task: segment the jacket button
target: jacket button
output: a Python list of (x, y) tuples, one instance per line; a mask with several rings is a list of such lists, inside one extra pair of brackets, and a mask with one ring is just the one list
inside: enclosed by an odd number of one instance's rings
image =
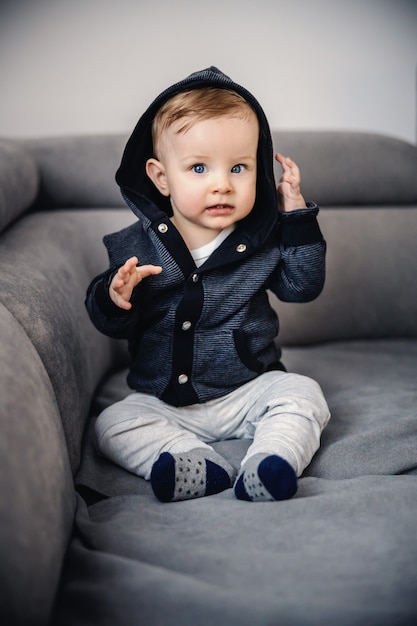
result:
[(192, 276), (192, 280), (194, 283), (198, 282), (199, 278), (199, 275), (196, 273), (195, 272)]
[(240, 244), (236, 247), (236, 251), (240, 253), (244, 252), (246, 250), (247, 246), (244, 244)]
[(168, 230), (168, 226), (164, 223), (162, 223), (158, 225), (158, 231), (163, 234), (167, 232)]
[(182, 330), (185, 331), (189, 330), (191, 327), (191, 322), (187, 320), (182, 323)]
[(181, 374), (178, 378), (178, 383), (182, 385), (188, 382), (188, 376), (185, 374)]

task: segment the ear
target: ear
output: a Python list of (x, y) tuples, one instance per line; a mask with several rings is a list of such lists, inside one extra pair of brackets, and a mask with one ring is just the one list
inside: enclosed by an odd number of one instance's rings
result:
[(152, 181), (161, 194), (168, 197), (170, 194), (164, 165), (158, 160), (154, 158), (149, 158), (146, 163), (146, 172), (148, 176)]

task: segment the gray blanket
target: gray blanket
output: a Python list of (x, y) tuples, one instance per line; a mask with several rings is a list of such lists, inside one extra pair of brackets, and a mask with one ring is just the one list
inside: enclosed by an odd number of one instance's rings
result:
[[(149, 484), (96, 455), (90, 431), (97, 411), (127, 393), (124, 372), (119, 372), (104, 383), (92, 416), (77, 483), (80, 492), (77, 516), (77, 532), (71, 543), (54, 623), (61, 626), (89, 626), (96, 623), (108, 626), (316, 626), (416, 626), (417, 614), (417, 340), (376, 340), (333, 343), (318, 346), (285, 349), (283, 358), (288, 369), (312, 376), (322, 385), (333, 416), (322, 438), (322, 447), (300, 480), (298, 492), (292, 500), (273, 503), (249, 503), (236, 500), (231, 490), (198, 500), (164, 504), (156, 501)], [(237, 468), (250, 442), (232, 440), (214, 445)]]

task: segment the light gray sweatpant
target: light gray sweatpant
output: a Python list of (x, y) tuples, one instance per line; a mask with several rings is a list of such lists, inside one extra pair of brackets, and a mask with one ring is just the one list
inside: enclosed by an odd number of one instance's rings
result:
[(179, 453), (205, 447), (211, 449), (210, 442), (229, 439), (253, 439), (242, 464), (255, 454), (277, 454), (289, 462), (299, 477), (320, 446), (320, 436), (330, 417), (329, 409), (319, 386), (314, 380), (301, 375), (277, 371), (263, 374), (223, 397), (200, 404), (182, 407), (173, 407), (152, 396), (140, 393), (132, 393), (123, 400), (108, 407), (98, 416), (95, 429), (98, 449), (102, 454), (129, 471), (149, 480), (152, 466), (162, 452)]

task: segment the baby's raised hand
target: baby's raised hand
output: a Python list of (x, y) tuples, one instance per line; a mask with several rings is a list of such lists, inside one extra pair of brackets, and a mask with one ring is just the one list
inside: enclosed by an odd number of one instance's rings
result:
[(109, 294), (113, 302), (119, 307), (125, 310), (129, 310), (132, 306), (130, 299), (134, 288), (145, 278), (151, 275), (159, 274), (162, 270), (162, 266), (148, 265), (139, 266), (137, 257), (130, 257), (119, 269), (112, 279), (109, 290)]
[(281, 212), (285, 212), (295, 210), (295, 209), (306, 208), (306, 204), (300, 189), (300, 182), (301, 178), (299, 169), (295, 162), (290, 157), (286, 157), (279, 153), (276, 153), (275, 157), (282, 167), (282, 174), (277, 187), (278, 197), (278, 207)]

